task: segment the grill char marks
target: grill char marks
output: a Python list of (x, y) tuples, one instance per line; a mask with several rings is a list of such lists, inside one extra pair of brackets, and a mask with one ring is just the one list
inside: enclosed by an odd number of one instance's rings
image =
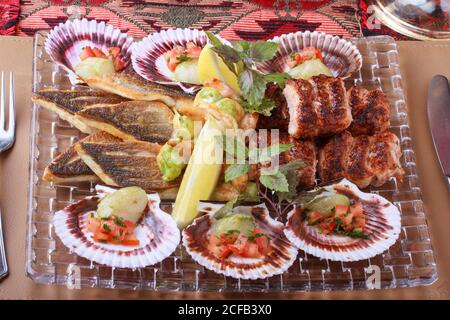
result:
[(87, 80), (87, 83), (90, 87), (119, 95), (126, 98), (134, 100), (157, 101), (162, 101), (167, 105), (173, 107), (180, 103), (187, 104), (192, 104), (193, 100), (192, 96), (187, 94), (180, 90), (159, 84), (143, 80), (139, 76), (123, 73), (114, 73), (116, 74), (106, 76), (99, 78)]
[(362, 188), (372, 185), (377, 187), (383, 185), (390, 177), (394, 176), (401, 179), (404, 173), (400, 163), (401, 152), (398, 138), (393, 133), (387, 132), (376, 134), (372, 136), (362, 136), (352, 137), (350, 133), (347, 131), (339, 135), (332, 137), (328, 143), (319, 151), (319, 175), (322, 182), (324, 182), (345, 177)]
[(348, 128), (352, 121), (351, 111), (349, 106), (344, 84), (342, 79), (323, 76), (317, 76), (307, 80), (288, 80), (283, 93), (286, 99), (289, 112), (289, 134), (296, 138), (311, 138), (330, 135), (338, 133)]
[[(98, 178), (95, 174), (80, 158), (75, 149), (76, 144), (69, 147), (66, 151), (54, 158), (52, 162), (45, 168), (43, 176), (43, 181), (49, 181), (58, 183), (65, 182), (98, 181)], [(122, 140), (100, 131), (86, 137), (77, 143), (90, 142), (121, 142)]]
[(97, 129), (106, 131), (125, 140), (138, 140), (157, 143), (164, 143), (170, 139), (173, 129), (172, 122), (174, 114), (165, 104), (155, 101), (128, 101), (113, 105), (98, 105), (87, 108), (77, 113), (76, 117), (83, 121), (88, 125)]
[(388, 130), (390, 123), (389, 119), (390, 117), (390, 110), (389, 103), (385, 94), (380, 89), (369, 91), (363, 88), (354, 85), (348, 92), (349, 101), (352, 111), (353, 121), (349, 129), (350, 132), (354, 135), (372, 135), (378, 132), (382, 132)]
[(47, 109), (56, 113), (59, 117), (85, 133), (92, 133), (96, 130), (77, 120), (74, 114), (90, 106), (97, 104), (116, 104), (124, 101), (127, 99), (111, 94), (98, 91), (82, 90), (69, 90), (48, 89), (35, 92), (32, 98), (33, 102)]
[(168, 183), (164, 182), (156, 162), (156, 158), (161, 146), (153, 143), (124, 141), (116, 143), (101, 143), (83, 142), (76, 145), (75, 149), (82, 159), (99, 177), (106, 184), (119, 187), (138, 186), (149, 192), (169, 189), (178, 185), (178, 182)]
[(38, 103), (43, 100), (54, 104), (58, 107), (72, 114), (82, 110), (89, 106), (97, 104), (115, 104), (124, 101), (125, 99), (119, 96), (104, 92), (87, 90), (69, 90), (48, 89), (39, 91), (33, 96), (33, 100)]

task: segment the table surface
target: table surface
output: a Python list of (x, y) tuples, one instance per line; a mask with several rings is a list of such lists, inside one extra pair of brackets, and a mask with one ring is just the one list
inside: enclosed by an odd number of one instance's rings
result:
[(187, 293), (166, 293), (144, 292), (104, 289), (93, 289), (71, 290), (61, 286), (51, 286), (34, 284), (25, 274), (25, 256), (29, 142), (29, 129), (31, 110), (32, 58), (33, 53), (32, 38), (16, 37), (0, 37), (0, 70), (14, 71), (16, 78), (16, 108), (17, 130), (16, 143), (13, 149), (0, 155), (0, 203), (2, 212), (10, 275), (0, 283), (0, 299), (159, 299), (210, 299), (233, 298), (299, 299), (450, 299), (450, 244), (448, 237), (450, 230), (450, 196), (433, 147), (426, 114), (426, 99), (428, 83), (434, 74), (442, 74), (450, 78), (450, 42), (399, 42), (400, 65), (408, 107), (417, 165), (424, 202), (428, 213), (427, 217), (438, 270), (439, 279), (432, 285), (425, 287), (364, 291), (342, 292), (320, 292), (265, 294)]

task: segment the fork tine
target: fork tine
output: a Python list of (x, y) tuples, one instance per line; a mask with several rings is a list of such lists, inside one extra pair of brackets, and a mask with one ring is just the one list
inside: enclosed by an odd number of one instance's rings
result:
[(6, 87), (5, 74), (2, 70), (1, 75), (1, 83), (0, 102), (0, 131), (3, 131), (5, 126), (5, 111), (6, 91)]
[(10, 72), (10, 80), (9, 101), (9, 114), (8, 133), (9, 133), (14, 135), (15, 129), (15, 106), (14, 85), (14, 76), (13, 72)]

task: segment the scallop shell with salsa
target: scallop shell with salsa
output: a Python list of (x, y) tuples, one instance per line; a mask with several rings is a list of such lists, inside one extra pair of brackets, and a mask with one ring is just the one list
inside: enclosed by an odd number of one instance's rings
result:
[(271, 217), (267, 208), (264, 204), (253, 206), (239, 206), (233, 209), (234, 213), (241, 213), (252, 216), (256, 227), (268, 236), (269, 242), (267, 254), (257, 257), (252, 258), (235, 255), (225, 258), (219, 257), (213, 253), (210, 247), (213, 226), (215, 222), (215, 214), (224, 206), (219, 204), (200, 202), (198, 210), (206, 213), (204, 215), (194, 220), (192, 224), (185, 228), (182, 234), (182, 242), (187, 251), (195, 261), (206, 268), (223, 275), (240, 279), (261, 279), (266, 278), (283, 273), (293, 264), (297, 256), (297, 248), (290, 243), (283, 234), (284, 225)]
[(148, 208), (134, 230), (135, 236), (139, 241), (139, 245), (129, 246), (97, 242), (93, 240), (93, 236), (87, 227), (87, 220), (90, 212), (96, 210), (99, 203), (102, 198), (116, 189), (103, 186), (96, 186), (97, 195), (87, 197), (55, 213), (54, 220), (55, 232), (65, 246), (71, 251), (82, 257), (94, 262), (112, 267), (136, 269), (156, 264), (172, 254), (180, 242), (180, 232), (171, 216), (159, 208), (160, 200), (158, 194), (148, 194)]
[(330, 70), (334, 77), (347, 78), (353, 73), (359, 71), (362, 65), (362, 57), (357, 47), (349, 41), (338, 37), (320, 32), (301, 31), (293, 33), (285, 34), (275, 37), (270, 40), (279, 44), (278, 51), (273, 59), (258, 64), (258, 69), (266, 73), (279, 72), (288, 72), (288, 61), (292, 54), (298, 53), (308, 47), (313, 47), (319, 49), (322, 54), (324, 63)]
[(315, 225), (308, 223), (303, 213), (302, 207), (296, 207), (288, 214), (286, 227), (284, 231), (285, 235), (295, 246), (309, 254), (324, 259), (347, 262), (368, 259), (384, 252), (395, 243), (398, 238), (401, 231), (401, 216), (397, 207), (384, 198), (376, 194), (370, 193), (365, 193), (359, 190), (357, 186), (345, 179), (340, 182), (329, 186), (324, 187), (322, 191), (345, 195), (352, 203), (359, 202), (362, 204), (362, 211), (364, 215), (365, 223), (364, 232), (367, 237), (361, 238), (356, 238), (343, 234), (325, 234)]
[[(178, 86), (186, 92), (191, 94), (200, 89), (200, 85), (176, 81), (173, 73), (169, 68), (165, 59), (164, 55), (176, 46), (180, 46), (185, 47), (188, 43), (192, 43), (198, 47), (202, 48), (209, 42), (208, 37), (204, 31), (186, 28), (173, 29), (163, 30), (157, 33), (153, 33), (135, 44), (132, 55), (132, 63), (135, 72), (145, 79), (149, 81), (172, 86)], [(224, 40), (218, 37), (224, 43), (229, 43)]]
[(45, 41), (45, 47), (46, 51), (56, 64), (60, 66), (67, 71), (72, 83), (84, 83), (75, 73), (74, 68), (81, 60), (80, 56), (83, 49), (87, 46), (100, 49), (105, 53), (109, 47), (116, 47), (120, 48), (120, 56), (126, 66), (130, 64), (132, 48), (134, 41), (132, 37), (108, 24), (94, 20), (82, 19), (75, 19), (61, 23), (50, 31)]

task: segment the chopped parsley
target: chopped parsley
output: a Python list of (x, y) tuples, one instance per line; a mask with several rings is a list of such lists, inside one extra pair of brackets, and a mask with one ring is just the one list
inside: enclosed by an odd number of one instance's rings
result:
[(192, 59), (188, 57), (187, 54), (183, 53), (177, 57), (177, 61), (179, 64), (185, 62), (189, 61)]

